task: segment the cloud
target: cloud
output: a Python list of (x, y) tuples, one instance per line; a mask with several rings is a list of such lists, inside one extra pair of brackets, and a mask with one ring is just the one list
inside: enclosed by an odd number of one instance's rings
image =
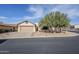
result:
[(37, 19), (43, 16), (44, 16), (44, 9), (39, 6), (40, 7), (34, 6), (30, 6), (28, 10), (30, 12), (34, 14), (31, 16), (24, 16), (23, 19)]
[(57, 6), (51, 9), (53, 10), (50, 11), (59, 11), (65, 13), (70, 17), (77, 16), (79, 16), (79, 10), (75, 7), (73, 6), (75, 5), (59, 5)]
[[(14, 23), (19, 22), (24, 20), (28, 20), (34, 22), (36, 21), (37, 23), (40, 19), (41, 18), (47, 14), (51, 12), (58, 11), (62, 12), (68, 15), (68, 17), (72, 18), (70, 19), (75, 19), (77, 17), (79, 17), (79, 11), (78, 6), (74, 5), (63, 4), (59, 5), (55, 5), (51, 4), (53, 5), (31, 5), (28, 7), (29, 8), (25, 10), (29, 12), (27, 13), (31, 14), (29, 16), (26, 12), (26, 15), (22, 17), (18, 18), (14, 17), (16, 18), (9, 18), (17, 21)], [(6, 19), (8, 17), (2, 17), (1, 15), (0, 19), (3, 18), (1, 19)], [(79, 18), (77, 18), (77, 19), (78, 19)]]
[(24, 16), (23, 19), (37, 19), (41, 18), (45, 15), (51, 12), (58, 11), (62, 12), (68, 15), (68, 17), (73, 18), (71, 17), (79, 16), (79, 11), (74, 5), (62, 4), (60, 5), (31, 5), (28, 10), (30, 12), (34, 15), (30, 16)]
[(0, 15), (0, 19), (7, 19), (9, 17), (1, 16)]

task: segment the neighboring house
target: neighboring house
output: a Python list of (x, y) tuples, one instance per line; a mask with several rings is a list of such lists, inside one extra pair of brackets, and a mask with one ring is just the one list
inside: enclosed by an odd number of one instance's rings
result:
[(74, 25), (75, 30), (76, 29), (79, 29), (79, 25)]
[(17, 26), (14, 24), (0, 24), (0, 32), (12, 32), (17, 30)]
[(18, 28), (16, 24), (8, 24), (8, 29), (12, 31), (17, 31)]
[(20, 22), (18, 25), (17, 23), (18, 27), (18, 32), (35, 32), (36, 31), (36, 27), (35, 24), (32, 23), (28, 21), (22, 21), (24, 22)]

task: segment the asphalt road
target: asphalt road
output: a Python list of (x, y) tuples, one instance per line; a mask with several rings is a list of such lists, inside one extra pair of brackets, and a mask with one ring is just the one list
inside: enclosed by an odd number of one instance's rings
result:
[(77, 37), (66, 37), (60, 38), (62, 37), (57, 38), (53, 37), (55, 38), (28, 38), (18, 39), (20, 38), (16, 39), (12, 39), (6, 40), (7, 39), (1, 40), (0, 41), (0, 54), (78, 54), (79, 52), (79, 36), (75, 36)]

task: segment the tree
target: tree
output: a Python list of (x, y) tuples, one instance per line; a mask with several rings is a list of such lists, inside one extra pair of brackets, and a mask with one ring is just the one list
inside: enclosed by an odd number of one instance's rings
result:
[(58, 11), (54, 12), (52, 12), (48, 14), (39, 22), (39, 26), (42, 27), (46, 26), (50, 29), (55, 28), (55, 30), (57, 30), (61, 32), (63, 27), (68, 27), (68, 26), (70, 22), (70, 21), (66, 14), (62, 13)]

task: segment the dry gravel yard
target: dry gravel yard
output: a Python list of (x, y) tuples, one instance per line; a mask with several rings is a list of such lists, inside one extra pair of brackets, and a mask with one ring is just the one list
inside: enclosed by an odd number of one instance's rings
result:
[(51, 33), (39, 32), (32, 33), (26, 32), (27, 33), (23, 32), (8, 32), (10, 33), (6, 33), (0, 34), (0, 39), (5, 39), (18, 38), (34, 38), (47, 37), (66, 37), (75, 36), (79, 35), (78, 33), (71, 32), (61, 33)]
[(33, 34), (33, 37), (66, 37), (75, 36), (79, 35), (78, 33), (71, 32), (61, 33), (47, 33), (41, 32), (37, 32)]

